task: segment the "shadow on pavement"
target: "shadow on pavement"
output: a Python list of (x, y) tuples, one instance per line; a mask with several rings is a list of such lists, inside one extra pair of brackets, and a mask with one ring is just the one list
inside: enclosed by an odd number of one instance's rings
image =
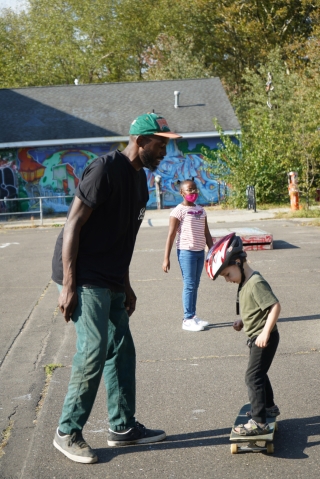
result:
[[(173, 435), (168, 436), (164, 442), (151, 444), (112, 448), (107, 448), (95, 449), (99, 458), (99, 463), (107, 463), (122, 455), (148, 451), (152, 448), (157, 448), (157, 450), (163, 450), (180, 449), (209, 446), (229, 446), (229, 435), (232, 427), (220, 429)], [(320, 420), (320, 416), (280, 420), (277, 422), (279, 428), (274, 437), (275, 451), (273, 456), (288, 459), (306, 459), (310, 456), (304, 451), (308, 448), (320, 445), (320, 440), (310, 442), (308, 438), (319, 437)]]
[[(307, 320), (320, 320), (320, 314), (315, 315), (300, 316), (294, 317), (279, 318), (277, 322), (291, 322)], [(234, 322), (223, 322), (225, 323), (220, 323), (210, 324), (204, 328), (206, 329), (204, 330), (219, 328), (228, 327), (232, 327), (233, 323)]]
[(320, 416), (316, 416), (312, 417), (288, 419), (281, 421), (280, 419), (278, 423), (279, 428), (275, 435), (275, 456), (287, 459), (306, 459), (310, 456), (304, 451), (308, 448), (320, 445), (320, 440), (314, 441), (309, 441), (309, 438), (315, 437), (319, 437), (320, 425)]
[(282, 240), (274, 240), (273, 243), (273, 249), (301, 249), (297, 246)]
[[(157, 450), (163, 450), (180, 449), (209, 446), (229, 445), (229, 435), (232, 427), (221, 429), (195, 432), (168, 436), (163, 442), (143, 445), (138, 445), (114, 448), (107, 448), (95, 449), (95, 451), (98, 455), (99, 459), (99, 463), (106, 463), (117, 457), (126, 454), (136, 453), (148, 451), (152, 448), (157, 448)], [(112, 457), (110, 457), (110, 453), (112, 453)]]
[(307, 320), (320, 320), (320, 314), (315, 314), (317, 315), (300, 316), (296, 317), (280, 318), (279, 317), (278, 322), (285, 322)]
[(209, 325), (205, 327), (205, 331), (207, 329), (211, 329), (227, 327), (231, 327), (233, 324), (233, 322), (224, 322), (226, 323), (221, 323), (209, 324)]

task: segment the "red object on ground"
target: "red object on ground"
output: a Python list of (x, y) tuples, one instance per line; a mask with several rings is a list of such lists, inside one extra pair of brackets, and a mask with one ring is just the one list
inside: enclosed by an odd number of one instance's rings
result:
[(243, 244), (243, 248), (245, 251), (256, 250), (269, 250), (273, 249), (273, 235), (257, 228), (245, 228), (222, 229), (218, 230), (212, 229), (210, 231), (214, 244), (223, 237), (233, 232), (242, 239)]

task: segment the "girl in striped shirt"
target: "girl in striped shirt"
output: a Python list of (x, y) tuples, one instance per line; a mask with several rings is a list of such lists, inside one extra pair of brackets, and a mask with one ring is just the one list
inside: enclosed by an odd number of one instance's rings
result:
[(206, 213), (203, 207), (194, 203), (198, 197), (199, 192), (195, 183), (193, 180), (185, 180), (180, 185), (180, 193), (184, 200), (171, 211), (170, 216), (169, 230), (165, 250), (164, 260), (162, 267), (164, 272), (169, 272), (170, 266), (170, 254), (174, 240), (177, 234), (176, 242), (178, 261), (181, 269), (183, 280), (183, 288), (182, 299), (184, 314), (182, 325), (182, 329), (190, 331), (202, 331), (209, 323), (198, 318), (196, 312), (197, 293), (204, 264), (204, 252), (206, 244), (210, 250), (213, 244), (212, 238), (208, 227)]

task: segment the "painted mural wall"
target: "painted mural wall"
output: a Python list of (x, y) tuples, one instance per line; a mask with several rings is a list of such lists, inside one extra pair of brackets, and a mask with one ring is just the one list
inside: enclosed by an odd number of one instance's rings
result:
[[(44, 197), (43, 206), (45, 213), (65, 213), (68, 209), (82, 174), (87, 165), (99, 156), (117, 149), (124, 150), (126, 143), (105, 143), (94, 145), (44, 147), (11, 149), (0, 150), (0, 213), (38, 211), (39, 207), (38, 197)], [(194, 177), (200, 192), (198, 203), (204, 205), (216, 203), (224, 198), (225, 190), (225, 185), (221, 185), (210, 171), (209, 165), (204, 161), (201, 151), (203, 146), (212, 149), (216, 149), (220, 138), (208, 139), (185, 139), (170, 142), (167, 148), (167, 154), (157, 170), (152, 173), (146, 169), (150, 198), (147, 207), (156, 209), (155, 176), (160, 174), (163, 196), (163, 207), (171, 207), (177, 205), (181, 200), (179, 193), (179, 181)], [(6, 201), (14, 198), (26, 199), (21, 201)]]

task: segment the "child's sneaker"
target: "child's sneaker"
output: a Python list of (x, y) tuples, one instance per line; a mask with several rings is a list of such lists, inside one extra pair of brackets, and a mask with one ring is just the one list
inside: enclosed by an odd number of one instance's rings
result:
[[(266, 417), (269, 418), (278, 417), (276, 416), (280, 415), (280, 411), (278, 407), (278, 406), (275, 405), (269, 408), (266, 408)], [(247, 418), (252, 416), (252, 412), (251, 410), (246, 413)]]
[(275, 405), (269, 408), (266, 408), (266, 416), (270, 418), (274, 417), (278, 417), (276, 416), (280, 415), (280, 411), (277, 405)]
[(196, 315), (192, 318), (197, 322), (197, 324), (203, 325), (201, 326), (205, 327), (209, 325), (209, 322), (202, 320), (198, 317)]
[(182, 323), (182, 329), (189, 331), (197, 332), (200, 331), (204, 330), (204, 326), (200, 324), (193, 318), (189, 319), (184, 319)]

